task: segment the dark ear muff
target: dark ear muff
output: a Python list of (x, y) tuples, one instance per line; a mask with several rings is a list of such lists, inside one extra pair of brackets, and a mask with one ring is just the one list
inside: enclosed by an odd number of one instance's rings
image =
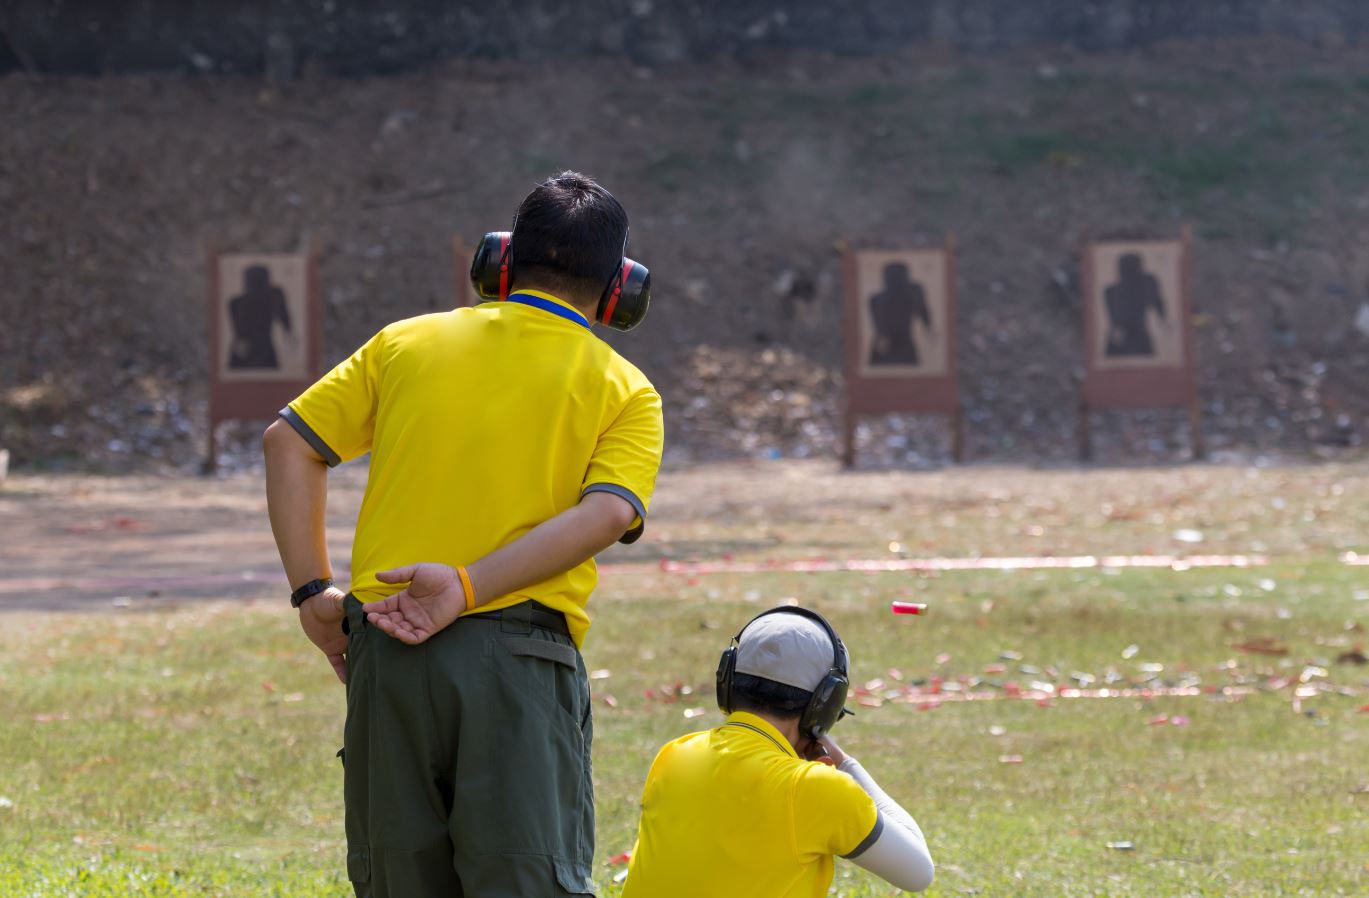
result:
[(732, 714), (732, 682), (735, 669), (737, 648), (735, 638), (732, 645), (722, 653), (716, 675), (716, 698), (719, 709), (725, 714)]
[(732, 687), (740, 641), (747, 627), (760, 618), (771, 614), (784, 613), (798, 614), (819, 624), (829, 637), (833, 647), (832, 665), (813, 691), (799, 719), (799, 732), (816, 740), (826, 733), (843, 717), (853, 713), (844, 708), (849, 689), (849, 658), (845, 647), (828, 621), (818, 612), (799, 606), (780, 606), (763, 612), (752, 619), (733, 639), (729, 647), (722, 654), (716, 676), (716, 695), (720, 710), (728, 714), (733, 712)]
[(646, 266), (624, 257), (620, 267), (611, 279), (600, 300), (596, 317), (599, 322), (620, 331), (628, 331), (642, 322), (648, 310), (650, 299), (650, 273)]
[(845, 671), (833, 667), (814, 690), (811, 698), (800, 719), (800, 732), (816, 739), (829, 732), (838, 720), (847, 713), (844, 708), (849, 688), (849, 682)]
[(504, 300), (508, 297), (511, 277), (510, 260), (511, 232), (489, 232), (483, 237), (474, 254), (470, 272), (471, 283), (479, 296), (486, 300)]

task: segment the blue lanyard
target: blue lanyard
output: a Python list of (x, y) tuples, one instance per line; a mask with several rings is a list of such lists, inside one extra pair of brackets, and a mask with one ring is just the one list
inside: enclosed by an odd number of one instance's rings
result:
[(506, 301), (534, 307), (551, 313), (589, 329), (591, 327), (589, 321), (577, 311), (542, 297), (531, 294), (521, 293), (514, 293), (508, 297)]

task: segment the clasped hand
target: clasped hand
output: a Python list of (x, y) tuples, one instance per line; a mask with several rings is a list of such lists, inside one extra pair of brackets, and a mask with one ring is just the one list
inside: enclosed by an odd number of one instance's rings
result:
[(369, 622), (387, 634), (407, 644), (416, 645), (425, 641), (452, 623), (466, 608), (466, 596), (455, 569), (441, 563), (418, 563), (376, 573), (377, 579), (388, 584), (408, 583), (407, 588), (380, 601), (363, 604)]

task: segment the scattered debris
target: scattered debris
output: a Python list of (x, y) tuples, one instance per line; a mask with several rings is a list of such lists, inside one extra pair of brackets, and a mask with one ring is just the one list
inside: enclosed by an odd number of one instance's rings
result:
[[(1196, 568), (1228, 567), (1247, 568), (1268, 565), (1268, 557), (1261, 555), (1216, 555), (1179, 557), (1166, 555), (1096, 556), (1072, 556), (980, 557), (957, 558), (943, 557), (883, 559), (764, 559), (757, 561), (742, 561), (728, 559), (693, 562), (663, 559), (654, 565), (631, 562), (601, 565), (601, 570), (646, 570), (654, 566), (664, 573), (692, 575), (732, 573), (801, 572), (838, 572), (879, 573), (910, 571), (928, 573), (955, 571), (1011, 571), (1067, 569), (1156, 568), (1184, 571)], [(984, 611), (993, 608), (990, 600)]]
[(1274, 656), (1283, 656), (1288, 654), (1288, 647), (1271, 637), (1257, 637), (1234, 645), (1233, 648), (1244, 653)]

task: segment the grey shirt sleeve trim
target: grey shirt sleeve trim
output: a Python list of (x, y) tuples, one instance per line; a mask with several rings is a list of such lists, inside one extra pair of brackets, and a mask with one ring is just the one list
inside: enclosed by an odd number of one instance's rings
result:
[(332, 450), (294, 410), (287, 406), (278, 413), (280, 418), (287, 422), (312, 448), (319, 453), (330, 467), (336, 467), (341, 461), (337, 453)]
[(841, 856), (847, 859), (854, 859), (858, 857), (868, 849), (878, 840), (884, 829), (884, 818), (882, 812), (877, 810), (877, 817), (874, 825), (870, 833), (850, 852)]
[(636, 512), (639, 519), (638, 525), (629, 530), (618, 540), (622, 543), (629, 544), (634, 542), (642, 536), (647, 515), (644, 503), (630, 490), (620, 485), (608, 483), (596, 483), (585, 487), (581, 494), (581, 498), (592, 492), (605, 492), (620, 497), (629, 503)]

